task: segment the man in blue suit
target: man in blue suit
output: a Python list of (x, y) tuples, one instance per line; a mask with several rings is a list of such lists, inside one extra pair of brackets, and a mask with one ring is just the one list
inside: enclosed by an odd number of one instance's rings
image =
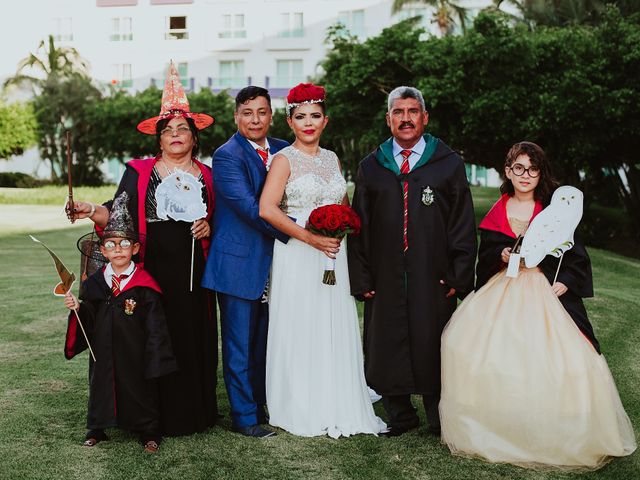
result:
[(229, 399), (234, 430), (248, 436), (264, 438), (275, 435), (273, 431), (263, 428), (260, 424), (267, 423), (265, 385), (266, 342), (268, 325), (268, 305), (261, 301), (269, 276), (274, 238), (287, 242), (289, 238), (259, 218), (259, 199), (272, 155), (289, 144), (282, 140), (266, 137), (272, 118), (271, 100), (268, 91), (262, 87), (250, 86), (241, 90), (236, 97), (234, 119), (239, 131), (214, 152), (212, 161), (215, 207), (211, 248), (202, 282), (203, 286), (217, 292), (221, 316), (223, 373)]

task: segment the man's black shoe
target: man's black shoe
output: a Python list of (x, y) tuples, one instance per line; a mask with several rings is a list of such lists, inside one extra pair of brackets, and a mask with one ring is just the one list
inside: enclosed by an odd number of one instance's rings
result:
[(397, 427), (389, 426), (387, 430), (387, 431), (382, 432), (381, 431), (380, 436), (385, 437), (397, 437), (402, 435), (408, 431), (410, 430), (407, 428), (401, 427)]
[(427, 431), (428, 434), (431, 435), (439, 437), (441, 436), (441, 428), (438, 424), (438, 426), (428, 426)]
[(266, 438), (276, 436), (276, 432), (269, 430), (264, 428), (259, 425), (251, 425), (253, 426), (241, 427), (235, 428), (234, 430), (242, 435), (257, 438)]

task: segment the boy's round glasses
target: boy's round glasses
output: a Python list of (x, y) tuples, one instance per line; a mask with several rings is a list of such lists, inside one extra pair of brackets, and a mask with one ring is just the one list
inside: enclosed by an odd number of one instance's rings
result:
[(520, 163), (515, 163), (509, 167), (513, 173), (517, 176), (522, 176), (526, 171), (530, 177), (534, 178), (539, 176), (540, 172), (540, 168), (536, 166), (531, 165), (530, 167), (526, 168)]
[(130, 248), (132, 244), (130, 240), (126, 239), (123, 239), (116, 243), (115, 241), (109, 240), (103, 243), (104, 249), (111, 250), (115, 249), (116, 245), (119, 245), (121, 249), (126, 249)]

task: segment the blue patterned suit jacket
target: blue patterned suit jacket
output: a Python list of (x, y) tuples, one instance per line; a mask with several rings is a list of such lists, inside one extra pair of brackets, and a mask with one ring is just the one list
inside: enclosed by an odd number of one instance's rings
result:
[[(247, 140), (237, 132), (227, 142), (215, 151), (212, 162), (215, 208), (212, 225), (212, 240), (211, 247), (201, 285), (211, 290), (249, 300), (257, 300), (262, 294), (268, 277), (272, 259), (274, 238), (287, 242), (288, 236), (277, 230), (259, 217), (259, 200), (266, 177), (266, 171), (259, 155)], [(289, 144), (285, 141), (274, 138), (268, 138), (271, 153), (274, 154)]]

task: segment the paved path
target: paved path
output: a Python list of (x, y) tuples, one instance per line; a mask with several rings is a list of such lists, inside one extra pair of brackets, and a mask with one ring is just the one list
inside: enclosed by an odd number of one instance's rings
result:
[[(0, 234), (32, 232), (68, 228), (70, 224), (62, 208), (58, 206), (44, 205), (10, 205), (0, 204)], [(74, 222), (76, 226), (85, 225), (90, 229), (93, 224), (88, 218)]]

